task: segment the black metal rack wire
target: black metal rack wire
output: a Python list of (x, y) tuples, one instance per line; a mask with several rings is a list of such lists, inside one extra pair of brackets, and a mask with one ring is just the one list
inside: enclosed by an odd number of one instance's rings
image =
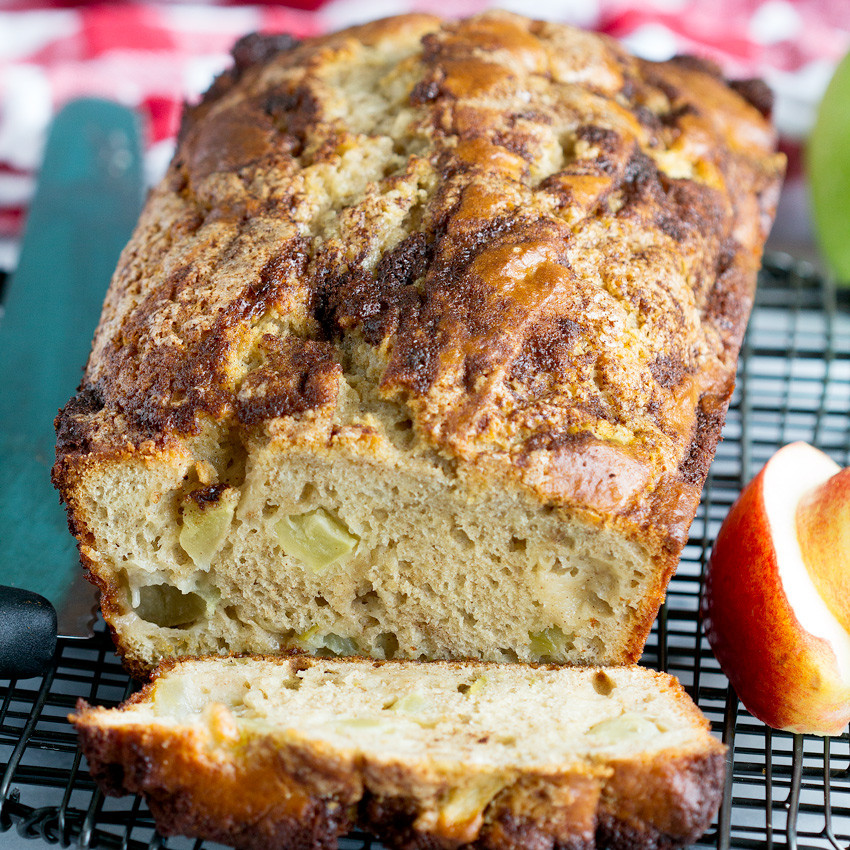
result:
[[(722, 807), (714, 825), (697, 847), (846, 848), (850, 845), (850, 734), (828, 739), (772, 731), (747, 713), (724, 678), (700, 630), (698, 604), (705, 564), (720, 523), (742, 487), (780, 445), (799, 439), (818, 445), (846, 467), (850, 459), (850, 300), (807, 265), (774, 253), (765, 262), (755, 311), (742, 353), (739, 381), (724, 433), (682, 561), (648, 643), (642, 663), (677, 674), (729, 748), (727, 781)], [(102, 629), (89, 641), (60, 641), (54, 663), (42, 679), (0, 682), (0, 838), (13, 828), (26, 837), (65, 847), (211, 849), (211, 844), (183, 838), (160, 838), (145, 804), (137, 798), (104, 799), (91, 780), (66, 717), (80, 697), (97, 704), (117, 704), (133, 687), (114, 655), (109, 638)], [(368, 850), (379, 845), (363, 834), (354, 834), (341, 841), (341, 850)]]

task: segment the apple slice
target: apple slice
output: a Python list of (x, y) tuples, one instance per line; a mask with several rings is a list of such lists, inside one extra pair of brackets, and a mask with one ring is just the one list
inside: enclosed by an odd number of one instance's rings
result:
[(741, 494), (722, 525), (710, 557), (702, 605), (704, 628), (716, 657), (747, 709), (769, 726), (790, 731), (823, 735), (840, 734), (850, 721), (850, 469), (842, 469), (824, 453), (800, 441), (778, 451)]

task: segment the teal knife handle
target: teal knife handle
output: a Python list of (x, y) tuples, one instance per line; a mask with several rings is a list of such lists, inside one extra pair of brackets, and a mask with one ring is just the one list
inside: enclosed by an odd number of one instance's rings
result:
[(49, 666), (55, 654), (57, 639), (57, 617), (55, 609), (47, 599), (33, 592), (0, 585), (0, 678), (28, 678), (42, 674)]
[(80, 636), (91, 630), (65, 619), (74, 580), (82, 576), (78, 553), (50, 477), (56, 437), (52, 424), (58, 411), (74, 395), (81, 381), (109, 279), (136, 221), (141, 204), (143, 163), (137, 117), (124, 107), (103, 101), (86, 100), (69, 102), (56, 117), (50, 132), (36, 192), (29, 210), (18, 267), (6, 285), (0, 331), (0, 583), (41, 592), (59, 609), (63, 635)]

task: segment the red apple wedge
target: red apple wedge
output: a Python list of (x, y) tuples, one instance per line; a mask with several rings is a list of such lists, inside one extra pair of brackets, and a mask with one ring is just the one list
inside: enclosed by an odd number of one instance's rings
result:
[(747, 709), (768, 725), (785, 730), (826, 735), (840, 734), (850, 721), (850, 468), (843, 470), (824, 453), (799, 441), (778, 451), (742, 493), (724, 521), (711, 554), (702, 603), (705, 630), (716, 657)]

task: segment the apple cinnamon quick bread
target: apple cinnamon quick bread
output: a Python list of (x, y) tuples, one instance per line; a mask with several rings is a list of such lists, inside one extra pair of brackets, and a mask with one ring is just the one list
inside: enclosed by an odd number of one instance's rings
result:
[(673, 847), (696, 840), (709, 825), (722, 797), (725, 748), (708, 733), (708, 724), (674, 678), (639, 667), (600, 669), (501, 664), (251, 657), (199, 659), (166, 663), (152, 683), (118, 709), (91, 708), (82, 702), (73, 718), (93, 776), (107, 793), (143, 793), (163, 834), (189, 834), (246, 848), (334, 848), (337, 837), (355, 826), (373, 832), (389, 846), (411, 848), (593, 848)]
[(689, 58), (658, 64), (632, 58), (608, 38), (494, 11), (455, 23), (418, 15), (389, 19), (298, 44), (288, 37), (247, 37), (234, 49), (234, 65), (186, 115), (173, 163), (146, 206), (112, 281), (80, 391), (58, 416), (58, 456), (54, 471), (85, 566), (101, 591), (103, 613), (129, 666), (141, 672), (176, 654), (311, 652), (411, 658), (463, 658), (615, 664), (637, 660), (687, 536), (732, 390), (735, 365), (783, 169), (758, 83), (727, 84), (714, 67)]

